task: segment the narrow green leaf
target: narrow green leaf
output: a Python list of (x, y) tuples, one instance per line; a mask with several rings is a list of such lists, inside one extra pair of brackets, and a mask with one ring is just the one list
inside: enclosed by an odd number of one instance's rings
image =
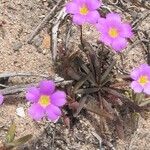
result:
[(82, 64), (81, 67), (86, 73), (87, 74), (89, 75), (89, 80), (93, 85), (97, 85), (96, 84), (95, 78), (92, 73), (89, 69), (85, 64)]
[(111, 94), (123, 100), (122, 101), (122, 102), (127, 104), (127, 106), (134, 109), (135, 111), (140, 112), (142, 112), (140, 111), (144, 109), (140, 107), (140, 106), (133, 102), (133, 100), (128, 98), (124, 95), (121, 93), (120, 93), (116, 90), (111, 89), (109, 88), (103, 87), (103, 90), (110, 94)]
[[(21, 145), (29, 141), (33, 136), (30, 134), (27, 135), (16, 140), (12, 142), (12, 146), (13, 145), (16, 147)], [(11, 144), (11, 143), (10, 142), (10, 144)]]
[(74, 92), (78, 90), (84, 83), (89, 77), (89, 75), (83, 77), (75, 84), (74, 88)]
[(101, 78), (101, 85), (105, 79), (109, 74), (113, 68), (116, 62), (115, 60), (114, 60), (107, 69), (104, 73)]
[(7, 133), (6, 137), (6, 141), (9, 143), (13, 141), (15, 136), (16, 126), (14, 122), (10, 127)]
[(136, 93), (135, 98), (135, 102), (138, 104), (140, 104), (144, 98), (145, 95), (142, 93)]
[(146, 100), (140, 103), (139, 106), (145, 106), (149, 104), (150, 104), (150, 99)]
[(115, 122), (115, 126), (118, 137), (123, 140), (125, 137), (124, 129), (123, 124), (123, 122), (118, 116)]
[(76, 91), (75, 90), (75, 94), (88, 94), (97, 92), (101, 89), (94, 87), (93, 88), (79, 89)]
[(87, 96), (85, 96), (82, 98), (81, 99), (79, 103), (79, 108), (78, 106), (77, 111), (72, 115), (75, 117), (77, 117), (80, 112), (84, 106), (86, 101), (87, 101)]
[(88, 102), (85, 106), (85, 107), (87, 110), (88, 111), (89, 111), (96, 114), (105, 118), (107, 118), (111, 120), (115, 119), (114, 118), (114, 114), (111, 114), (104, 109), (102, 109), (99, 107), (99, 103), (95, 101), (91, 100), (92, 101), (88, 101)]

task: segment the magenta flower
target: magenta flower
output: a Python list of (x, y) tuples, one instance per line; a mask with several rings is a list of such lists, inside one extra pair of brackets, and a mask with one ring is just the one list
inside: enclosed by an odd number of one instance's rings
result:
[(2, 104), (4, 99), (3, 95), (0, 94), (0, 106)]
[(131, 78), (135, 81), (132, 81), (131, 86), (132, 89), (137, 93), (143, 92), (147, 94), (150, 94), (150, 66), (149, 66), (146, 64), (142, 64), (139, 68), (135, 68), (131, 73)]
[(66, 12), (72, 14), (73, 14), (73, 22), (76, 24), (81, 25), (87, 22), (93, 24), (97, 23), (98, 20), (100, 16), (99, 15), (98, 11), (95, 9), (98, 9), (100, 7), (101, 3), (101, 1), (97, 0), (73, 0), (67, 4), (66, 7)]
[(131, 38), (133, 36), (132, 29), (130, 25), (131, 24), (126, 23), (122, 23), (121, 18), (119, 15), (119, 14), (114, 13), (111, 13), (107, 14), (106, 18), (100, 18), (97, 25), (96, 25), (98, 30), (100, 31), (100, 41), (104, 42), (107, 45), (111, 47), (116, 51), (119, 52), (125, 48), (126, 48), (127, 44), (127, 39), (125, 38)]
[(33, 119), (38, 120), (39, 120), (45, 116), (47, 116), (49, 120), (54, 121), (56, 121), (61, 115), (61, 109), (58, 107), (62, 107), (66, 102), (66, 96), (65, 92), (57, 90), (56, 92), (55, 89), (55, 84), (54, 82), (50, 80), (51, 81), (43, 80), (45, 81), (41, 81), (38, 88), (34, 87), (30, 87), (28, 90), (27, 88), (26, 99), (32, 103), (31, 107), (29, 109), (29, 114)]

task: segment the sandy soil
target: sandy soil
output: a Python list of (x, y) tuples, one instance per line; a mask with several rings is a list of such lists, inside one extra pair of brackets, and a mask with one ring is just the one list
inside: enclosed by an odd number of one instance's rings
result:
[[(44, 38), (48, 36), (47, 28), (45, 28), (34, 38), (33, 42), (34, 43), (30, 45), (26, 42), (30, 34), (50, 10), (52, 6), (48, 4), (52, 1), (44, 0), (1, 0), (0, 3), (0, 68), (0, 73), (7, 72), (28, 72), (38, 74), (46, 74), (50, 76), (54, 74), (53, 69), (53, 65), (51, 61), (50, 43), (49, 38), (46, 44)], [(7, 96), (6, 100), (0, 108), (0, 129), (2, 126), (4, 130), (0, 130), (0, 141), (4, 141), (5, 133), (8, 127), (13, 120), (15, 122), (17, 127), (16, 138), (20, 137), (27, 134), (31, 133), (34, 135), (33, 139), (29, 143), (29, 144), (19, 149), (31, 149), (48, 150), (52, 148), (55, 150), (77, 150), (99, 150), (99, 145), (98, 140), (93, 136), (92, 132), (96, 132), (95, 129), (89, 121), (81, 116), (80, 120), (74, 130), (74, 134), (69, 132), (66, 128), (59, 123), (57, 124), (49, 123), (45, 121), (37, 123), (27, 116), (27, 109), (28, 105), (25, 100), (22, 93), (16, 96)], [(118, 141), (118, 145), (116, 147), (117, 150), (149, 150), (150, 146), (150, 117), (146, 121), (140, 118), (137, 131), (126, 141)], [(142, 62), (145, 62), (145, 53), (141, 44), (134, 46), (132, 49), (127, 48), (124, 52), (124, 65), (126, 72), (129, 72), (133, 67), (138, 65)], [(83, 27), (84, 36), (88, 41), (92, 43), (95, 41), (97, 41), (98, 35), (95, 29), (87, 25)], [(34, 82), (40, 80), (39, 78), (21, 78), (10, 79), (10, 84), (16, 84), (24, 82)], [(150, 29), (149, 23), (150, 21), (150, 17), (143, 21), (140, 27), (141, 29), (146, 31)], [(23, 107), (26, 114), (24, 118), (17, 116), (15, 109), (19, 107)], [(136, 41), (136, 36), (131, 40)], [(118, 64), (120, 67), (119, 60), (120, 58), (118, 57)], [(78, 29), (74, 26), (75, 30)]]

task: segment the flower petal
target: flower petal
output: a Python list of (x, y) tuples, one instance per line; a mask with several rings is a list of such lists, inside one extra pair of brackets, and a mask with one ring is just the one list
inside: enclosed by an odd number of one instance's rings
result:
[(75, 14), (74, 16), (73, 14), (73, 22), (78, 25), (81, 25), (85, 23), (85, 16), (79, 14)]
[(100, 41), (101, 41), (107, 45), (110, 46), (112, 42), (112, 39), (110, 38), (109, 37), (106, 33), (100, 33)]
[(74, 14), (79, 13), (79, 6), (75, 3), (73, 2), (71, 2), (67, 4), (66, 7), (66, 12), (69, 13)]
[(116, 39), (112, 42), (112, 47), (115, 51), (119, 52), (123, 50), (125, 47), (126, 49), (127, 43), (127, 42), (125, 38), (122, 38), (120, 37)]
[(52, 105), (49, 105), (46, 109), (46, 113), (48, 117), (48, 119), (51, 119), (49, 120), (54, 121), (58, 119), (61, 115), (61, 110), (57, 107), (51, 104)]
[(144, 68), (146, 71), (148, 66), (149, 68), (150, 66), (148, 64), (144, 63), (145, 64), (141, 64), (140, 67), (140, 68)]
[(33, 119), (37, 121), (41, 120), (42, 117), (44, 117), (45, 112), (43, 108), (38, 104), (32, 104), (28, 111), (29, 114)]
[(148, 83), (148, 84), (144, 86), (144, 91), (143, 92), (149, 95), (150, 95), (150, 83)]
[(81, 5), (85, 4), (86, 0), (72, 0), (73, 2), (79, 5)]
[(4, 99), (3, 95), (0, 94), (0, 106), (2, 104)]
[(120, 36), (128, 38), (131, 38), (133, 36), (132, 29), (130, 25), (131, 24), (126, 23), (122, 24), (122, 25), (120, 33)]
[(105, 30), (106, 28), (106, 19), (99, 17), (98, 22), (95, 26), (96, 26), (97, 30), (101, 31), (100, 32)]
[(47, 81), (49, 80), (45, 80), (41, 81), (39, 85), (40, 93), (43, 94), (49, 95), (53, 93), (55, 89), (55, 83), (51, 80)]
[(66, 102), (66, 96), (65, 92), (61, 91), (56, 91), (55, 93), (51, 95), (51, 103), (56, 106), (63, 106)]
[(137, 93), (141, 93), (143, 89), (143, 88), (137, 81), (133, 81), (131, 84), (131, 88)]
[(31, 87), (27, 89), (26, 98), (28, 101), (33, 102), (37, 102), (39, 100), (40, 94), (39, 89), (35, 87)]
[(132, 79), (137, 80), (138, 80), (139, 76), (140, 76), (139, 71), (139, 69), (137, 68), (133, 70), (130, 75)]
[(99, 18), (100, 18), (100, 16), (98, 12), (99, 11), (93, 11), (89, 12), (86, 16), (86, 21), (92, 24), (93, 24), (97, 23)]
[(121, 18), (119, 14), (115, 13), (110, 13), (106, 15), (106, 19), (110, 21), (113, 20), (114, 21), (121, 22)]
[(101, 1), (97, 0), (86, 0), (86, 3), (90, 11), (93, 10), (94, 10), (98, 9), (101, 5)]
[(141, 75), (146, 74), (149, 76), (150, 76), (150, 66), (147, 64), (143, 64), (139, 67), (139, 71)]

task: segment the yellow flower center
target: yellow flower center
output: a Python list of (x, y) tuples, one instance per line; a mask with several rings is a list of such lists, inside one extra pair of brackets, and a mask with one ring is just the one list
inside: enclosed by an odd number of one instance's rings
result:
[(89, 11), (87, 6), (84, 4), (80, 9), (80, 14), (83, 15), (87, 15)]
[(109, 36), (113, 37), (111, 38), (116, 38), (119, 34), (117, 29), (115, 28), (110, 28), (108, 34), (109, 32)]
[(145, 75), (141, 76), (138, 80), (138, 81), (142, 86), (149, 82), (148, 76)]
[(49, 96), (43, 95), (42, 95), (39, 100), (39, 104), (43, 107), (47, 107), (50, 103), (51, 101)]

